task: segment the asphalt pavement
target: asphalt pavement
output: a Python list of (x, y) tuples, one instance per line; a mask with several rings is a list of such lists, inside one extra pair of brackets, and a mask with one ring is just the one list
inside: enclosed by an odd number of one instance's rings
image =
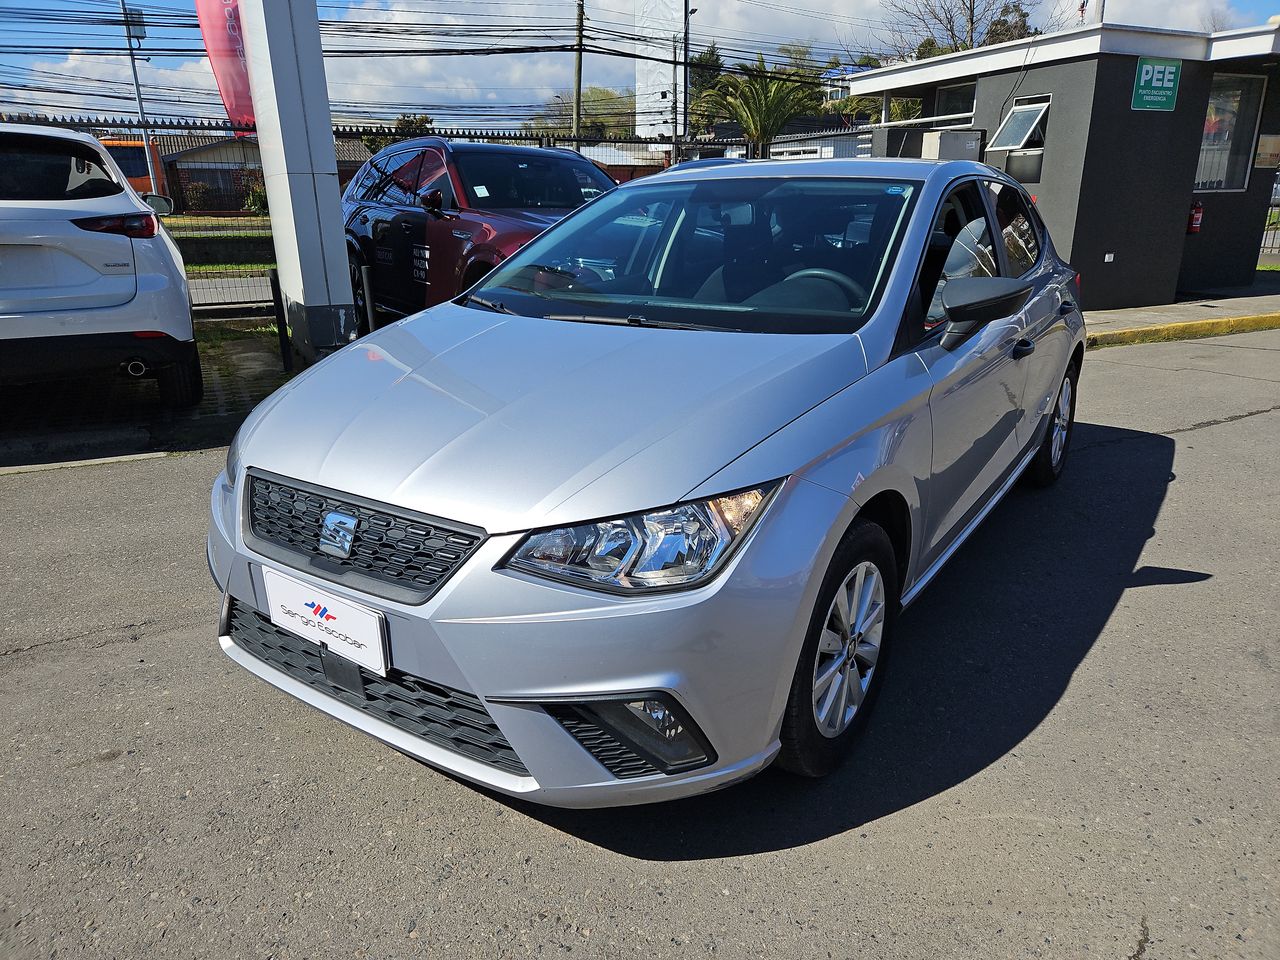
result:
[(1276, 645), (1280, 590), (1280, 332), (1091, 351), (1083, 374), (1074, 449), (1062, 482), (1049, 492), (1017, 487), (904, 618), (880, 704), (851, 763), (825, 782), (803, 782), (775, 771), (708, 797), (648, 808), (576, 812), (547, 810), (495, 797), (416, 763), (259, 682), (224, 658), (213, 635), (218, 600), (202, 556), (209, 484), (222, 463), (222, 450), (0, 476), (0, 732), (0, 957), (495, 957), (499, 956), (873, 958), (1280, 957), (1280, 657)]

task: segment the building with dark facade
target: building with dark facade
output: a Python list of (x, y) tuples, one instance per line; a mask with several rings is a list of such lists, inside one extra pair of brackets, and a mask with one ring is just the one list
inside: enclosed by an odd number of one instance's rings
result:
[(1060, 251), (1081, 273), (1085, 307), (1102, 309), (1172, 302), (1178, 293), (1252, 284), (1280, 160), (1280, 105), (1276, 87), (1280, 50), (1280, 23), (1210, 34), (1108, 24), (1098, 24), (850, 75), (844, 81), (848, 96), (918, 100), (926, 122), (881, 128), (871, 139), (871, 153), (929, 156), (926, 128), (958, 128), (981, 132), (986, 162), (1009, 172), (1032, 192)]

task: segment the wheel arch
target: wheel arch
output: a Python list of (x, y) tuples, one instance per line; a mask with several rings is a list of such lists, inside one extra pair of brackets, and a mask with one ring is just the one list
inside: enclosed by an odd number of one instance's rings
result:
[(894, 551), (899, 595), (905, 590), (912, 556), (913, 533), (910, 506), (905, 496), (895, 489), (889, 488), (878, 492), (859, 507), (853, 521), (864, 520), (875, 523), (885, 531), (889, 538)]

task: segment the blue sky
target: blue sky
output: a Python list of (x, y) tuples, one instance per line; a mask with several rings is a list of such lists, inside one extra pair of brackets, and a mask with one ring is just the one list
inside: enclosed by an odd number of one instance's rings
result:
[[(544, 53), (509, 56), (334, 58), (326, 64), (335, 118), (394, 113), (418, 106), (450, 125), (509, 123), (572, 84), (572, 54)], [(0, 111), (31, 109), (43, 112), (133, 113), (127, 58), (100, 55), (80, 48), (123, 46), (118, 26), (35, 22), (41, 13), (118, 15), (118, 0), (0, 0)], [(414, 48), (567, 42), (571, 36), (574, 0), (319, 0), (320, 17), (328, 22), (326, 47), (407, 46)], [(741, 60), (757, 50), (770, 51), (780, 40), (812, 42), (820, 56), (884, 48), (887, 32), (880, 0), (691, 0), (699, 9), (692, 22), (694, 49), (714, 39)], [(220, 117), (221, 113), (207, 63), (199, 56), (181, 58), (158, 55), (140, 66), (149, 111), (159, 115)], [(1211, 11), (1237, 27), (1264, 22), (1276, 9), (1244, 0), (1107, 0), (1107, 21), (1202, 29)], [(166, 13), (194, 14), (194, 0), (134, 0), (151, 18), (145, 50), (200, 49), (198, 32), (162, 23)], [(586, 0), (591, 27), (624, 35), (631, 27), (635, 0)], [(634, 84), (633, 60), (588, 55), (584, 70), (586, 83), (617, 87)], [(1059, 0), (1062, 17), (1074, 22), (1078, 0)], [(441, 37), (440, 30), (472, 32), (479, 27), (481, 36)], [(631, 46), (622, 36), (600, 41), (623, 50)], [(387, 30), (415, 29), (413, 39), (398, 39)]]

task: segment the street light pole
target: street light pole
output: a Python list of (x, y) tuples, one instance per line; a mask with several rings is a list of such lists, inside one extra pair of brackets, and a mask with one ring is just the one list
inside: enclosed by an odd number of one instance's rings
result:
[(581, 129), (582, 95), (582, 64), (584, 40), (584, 23), (585, 17), (584, 0), (577, 0), (575, 60), (575, 80), (573, 100), (572, 125), (572, 134), (575, 148), (579, 146), (579, 140)]
[[(132, 73), (136, 101), (151, 192), (158, 193), (156, 173), (152, 153), (150, 136), (140, 86), (134, 46), (135, 25), (130, 13), (126, 7), (125, 0), (119, 0)], [(145, 29), (141, 24), (141, 13), (135, 13), (132, 17), (137, 17), (141, 36), (145, 38)]]

